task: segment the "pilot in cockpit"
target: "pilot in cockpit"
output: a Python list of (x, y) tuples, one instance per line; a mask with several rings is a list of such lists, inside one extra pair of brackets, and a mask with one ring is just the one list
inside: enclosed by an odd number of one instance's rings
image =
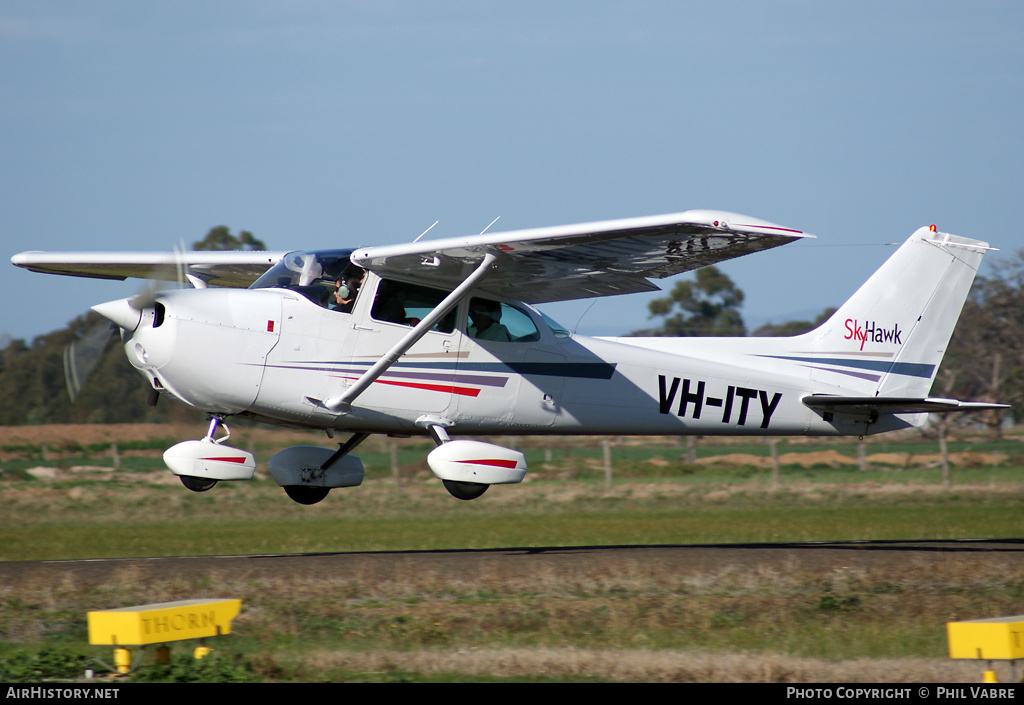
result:
[(481, 340), (501, 342), (510, 342), (512, 338), (507, 328), (501, 322), (501, 305), (496, 301), (479, 298), (472, 298), (469, 310), (470, 324), (467, 331), (470, 337)]
[(330, 309), (347, 313), (351, 312), (359, 289), (365, 278), (365, 270), (357, 267), (348, 267), (336, 282), (336, 290), (333, 295), (334, 299)]

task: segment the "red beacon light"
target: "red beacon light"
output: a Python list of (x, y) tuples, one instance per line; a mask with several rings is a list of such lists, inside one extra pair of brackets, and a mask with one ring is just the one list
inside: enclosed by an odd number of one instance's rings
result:
[(928, 229), (932, 232), (937, 232), (937, 228), (935, 224), (931, 224)]

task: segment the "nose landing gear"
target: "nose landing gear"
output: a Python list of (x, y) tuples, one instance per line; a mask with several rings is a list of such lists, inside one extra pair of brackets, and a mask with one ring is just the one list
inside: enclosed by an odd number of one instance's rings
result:
[[(178, 476), (184, 486), (194, 492), (205, 492), (211, 489), (221, 480), (247, 480), (252, 478), (255, 470), (255, 461), (251, 453), (223, 444), (230, 436), (230, 430), (221, 417), (211, 417), (207, 434), (202, 440), (183, 441), (164, 452), (164, 460), (171, 472)], [(226, 436), (216, 440), (215, 435), (219, 426), (224, 426)]]

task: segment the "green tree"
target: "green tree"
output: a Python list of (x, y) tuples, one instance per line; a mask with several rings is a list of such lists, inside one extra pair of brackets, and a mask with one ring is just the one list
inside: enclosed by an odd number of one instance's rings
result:
[(815, 329), (830, 318), (837, 309), (832, 307), (824, 309), (813, 321), (790, 321), (779, 324), (767, 323), (757, 328), (750, 334), (754, 337), (786, 337), (800, 335)]
[[(0, 424), (11, 425), (55, 423), (113, 423), (137, 421), (195, 421), (203, 415), (181, 404), (162, 402), (155, 408), (148, 405), (150, 385), (129, 363), (122, 347), (110, 329), (109, 322), (90, 312), (71, 321), (67, 327), (34, 338), (30, 343), (0, 335)], [(245, 230), (234, 236), (225, 225), (211, 228), (204, 239), (193, 244), (195, 250), (266, 250), (265, 244)], [(73, 350), (81, 378), (81, 386), (73, 402), (69, 398), (67, 379), (65, 375), (65, 359)]]
[[(7, 425), (62, 423), (113, 423), (176, 421), (195, 422), (203, 417), (197, 412), (181, 404), (163, 403), (155, 407), (148, 406), (149, 384), (129, 363), (117, 338), (111, 334), (109, 324), (91, 312), (73, 320), (67, 327), (36, 337), (29, 346), (22, 340), (12, 340), (0, 353), (0, 424)], [(65, 357), (72, 341), (103, 335), (107, 344), (92, 351), (96, 355), (95, 364), (83, 367), (82, 385), (74, 402), (69, 399), (65, 374)]]
[[(1024, 249), (1000, 260), (993, 266), (991, 275), (976, 277), (952, 337), (932, 393), (965, 399), (1011, 404), (1010, 412), (1018, 419), (1024, 418)], [(992, 439), (999, 439), (1007, 411), (990, 411), (981, 415)]]
[(696, 271), (693, 280), (684, 280), (677, 283), (666, 298), (655, 299), (649, 303), (650, 317), (663, 319), (660, 327), (635, 331), (630, 335), (639, 336), (744, 336), (746, 332), (739, 310), (744, 300), (744, 294), (724, 273), (714, 266), (706, 266)]
[(266, 250), (266, 245), (247, 231), (241, 231), (238, 236), (232, 235), (228, 227), (221, 225), (211, 229), (203, 239), (193, 243), (193, 249), (199, 251), (206, 251), (245, 250), (249, 251)]

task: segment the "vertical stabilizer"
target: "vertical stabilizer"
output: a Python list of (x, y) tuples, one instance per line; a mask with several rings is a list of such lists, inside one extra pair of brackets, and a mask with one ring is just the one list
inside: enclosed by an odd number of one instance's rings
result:
[(823, 325), (801, 337), (807, 350), (813, 353), (814, 379), (843, 388), (854, 394), (875, 396), (924, 397), (929, 391), (985, 251), (990, 249), (986, 243), (936, 232), (931, 228), (921, 228), (911, 236), (853, 296)]

